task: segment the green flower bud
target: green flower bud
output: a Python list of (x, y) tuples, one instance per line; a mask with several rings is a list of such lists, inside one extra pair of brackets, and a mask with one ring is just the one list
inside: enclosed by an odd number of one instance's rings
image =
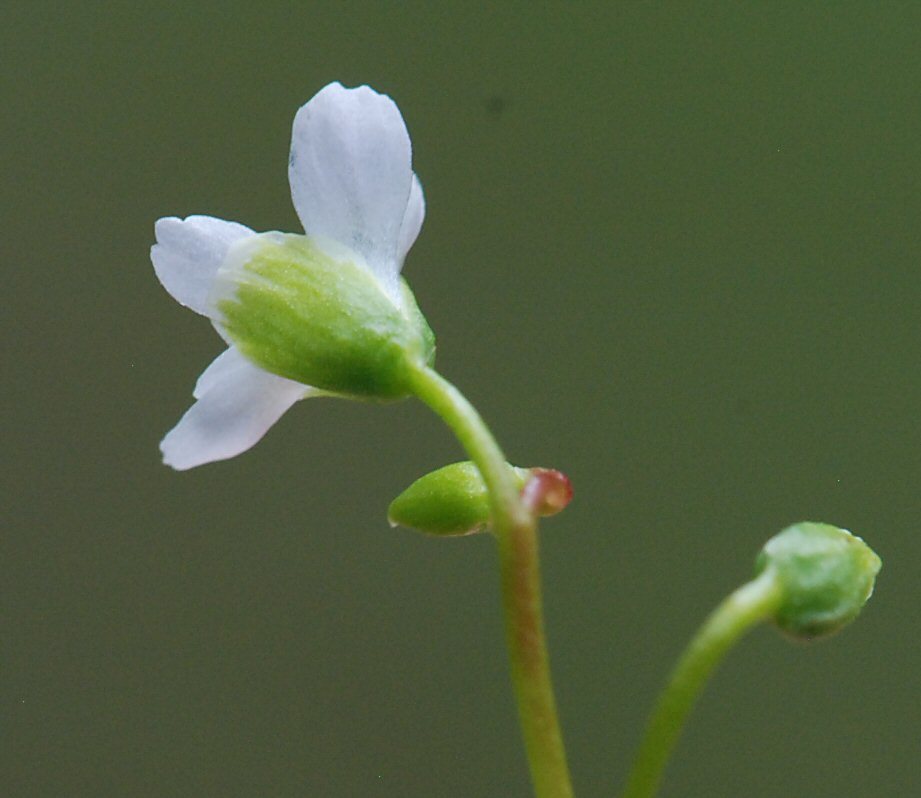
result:
[[(470, 460), (445, 466), (421, 477), (413, 483), (390, 504), (388, 518), (392, 526), (402, 525), (433, 535), (452, 536), (465, 535), (486, 530), (490, 525), (490, 506), (488, 490), (477, 467)], [(563, 509), (572, 497), (572, 489), (568, 479), (558, 471), (540, 468), (527, 469), (509, 466), (515, 482), (529, 508), (541, 515), (552, 515)]]
[(400, 280), (395, 291), (387, 291), (359, 254), (335, 242), (319, 241), (304, 236), (272, 232), (246, 238), (233, 247), (217, 275), (211, 297), (220, 329), (249, 359), (270, 372), (332, 393), (368, 398), (395, 399), (411, 394), (406, 374), (413, 365), (432, 365), (435, 348), (434, 337), (405, 281)]
[(876, 576), (881, 566), (881, 560), (863, 540), (846, 530), (820, 523), (803, 522), (789, 527), (768, 541), (757, 558), (755, 572), (759, 574), (769, 569), (773, 571), (782, 591), (779, 607), (774, 617), (775, 623), (784, 631), (799, 638), (813, 638), (834, 633), (856, 617), (872, 593)]

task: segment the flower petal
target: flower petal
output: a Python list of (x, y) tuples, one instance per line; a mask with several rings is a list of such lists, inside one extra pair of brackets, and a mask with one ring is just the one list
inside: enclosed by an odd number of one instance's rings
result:
[(169, 217), (158, 220), (155, 226), (156, 243), (151, 247), (151, 258), (156, 274), (167, 291), (180, 303), (203, 315), (207, 315), (206, 302), (214, 276), (222, 263), (229, 247), (235, 242), (254, 233), (247, 226), (207, 216), (190, 216), (185, 219)]
[(418, 236), (422, 226), (425, 214), (425, 201), (421, 184), (417, 176), (413, 174), (410, 196), (403, 217), (398, 245), (398, 260), (401, 267), (406, 255)]
[(310, 387), (269, 373), (250, 363), (232, 346), (212, 362), (200, 377), (195, 387), (196, 402), (161, 442), (164, 463), (178, 470), (184, 470), (206, 463), (230, 458), (252, 447), (295, 402), (314, 392)]
[(213, 360), (199, 377), (193, 390), (194, 399), (200, 399), (213, 388), (223, 381), (238, 378), (242, 375), (244, 380), (252, 376), (250, 369), (262, 370), (249, 361), (235, 346), (231, 345), (220, 355)]
[(400, 112), (393, 100), (364, 86), (349, 90), (336, 82), (324, 88), (299, 110), (294, 120), (289, 167), (289, 178), (294, 205), (308, 235), (328, 238), (345, 245), (362, 256), (388, 292), (398, 298), (399, 249), (403, 221), (410, 195), (412, 179), (410, 138)]

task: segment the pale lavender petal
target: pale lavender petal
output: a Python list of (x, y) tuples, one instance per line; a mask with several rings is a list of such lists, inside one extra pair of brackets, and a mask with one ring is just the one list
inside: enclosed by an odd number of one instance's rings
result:
[(164, 462), (178, 470), (185, 470), (206, 463), (230, 458), (247, 450), (260, 440), (272, 425), (297, 401), (315, 392), (311, 387), (274, 375), (250, 363), (232, 346), (221, 355), (203, 372), (194, 389), (197, 400), (160, 444)]
[(243, 225), (207, 216), (191, 216), (184, 219), (169, 217), (158, 220), (155, 225), (156, 242), (151, 249), (151, 258), (156, 274), (169, 293), (180, 303), (203, 315), (207, 315), (207, 299), (214, 277), (222, 263), (230, 246), (238, 240), (253, 235), (253, 231)]
[(398, 276), (402, 260), (400, 256), (401, 232), (412, 187), (411, 145), (404, 121), (396, 105), (390, 98), (362, 85), (352, 90), (335, 83), (325, 87), (298, 111), (293, 124), (289, 177), (294, 204), (307, 235), (330, 239), (346, 246), (361, 255), (389, 293), (399, 297)]
[(413, 173), (412, 185), (409, 200), (404, 213), (398, 246), (398, 259), (401, 267), (406, 255), (418, 236), (422, 226), (425, 214), (425, 201), (421, 184), (417, 176)]

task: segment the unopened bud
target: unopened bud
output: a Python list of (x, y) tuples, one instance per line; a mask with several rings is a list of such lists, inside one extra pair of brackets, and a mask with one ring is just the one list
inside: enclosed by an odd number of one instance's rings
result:
[[(392, 526), (401, 525), (434, 535), (449, 536), (465, 535), (487, 530), (491, 521), (490, 499), (486, 485), (477, 467), (469, 460), (442, 467), (416, 480), (390, 504), (388, 518)], [(545, 516), (556, 514), (568, 504), (572, 496), (572, 487), (568, 478), (559, 471), (540, 468), (526, 469), (507, 465), (526, 505), (535, 514)]]
[(570, 502), (573, 496), (573, 490), (571, 482), (567, 476), (558, 470), (542, 468), (533, 468), (528, 471), (527, 479), (522, 489), (522, 497), (528, 507), (537, 514), (544, 517), (555, 515), (564, 509)]
[(876, 576), (881, 566), (881, 560), (863, 540), (846, 530), (822, 523), (803, 522), (789, 527), (768, 541), (757, 558), (755, 571), (759, 574), (769, 569), (773, 571), (782, 590), (782, 598), (774, 619), (779, 628), (796, 637), (813, 638), (834, 633), (856, 617), (872, 593)]

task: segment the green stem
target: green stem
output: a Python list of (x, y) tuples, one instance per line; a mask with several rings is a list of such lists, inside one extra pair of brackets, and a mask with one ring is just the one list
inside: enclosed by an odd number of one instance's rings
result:
[(536, 524), (534, 516), (523, 504), (505, 457), (485, 423), (471, 404), (454, 386), (430, 368), (420, 368), (412, 374), (412, 385), (417, 396), (439, 415), (454, 433), (483, 476), (491, 497), (494, 530), (498, 543), (506, 636), (511, 673), (536, 798), (570, 798), (573, 794), (554, 698), (544, 631)]
[(651, 798), (656, 792), (669, 756), (680, 734), (689, 713), (704, 684), (730, 647), (750, 628), (774, 614), (781, 599), (781, 587), (774, 571), (768, 568), (755, 579), (739, 588), (727, 597), (706, 620), (680, 658), (649, 720), (622, 798)]

